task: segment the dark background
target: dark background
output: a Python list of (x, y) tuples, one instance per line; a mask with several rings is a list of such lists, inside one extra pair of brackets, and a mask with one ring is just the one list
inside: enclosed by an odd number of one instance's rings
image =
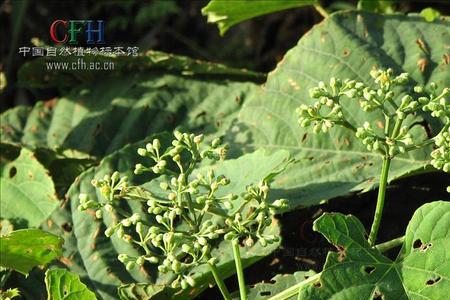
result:
[[(301, 36), (323, 18), (313, 7), (307, 7), (288, 10), (256, 18), (233, 27), (221, 38), (216, 25), (206, 23), (206, 17), (201, 14), (201, 8), (207, 5), (207, 0), (158, 0), (82, 1), (78, 0), (58, 1), (5, 0), (0, 3), (0, 71), (5, 72), (8, 84), (6, 89), (0, 97), (0, 111), (21, 104), (32, 104), (37, 100), (45, 100), (58, 95), (57, 91), (37, 94), (21, 89), (17, 82), (17, 71), (23, 63), (32, 58), (18, 54), (18, 47), (31, 46), (31, 38), (37, 38), (47, 44), (53, 44), (49, 35), (49, 27), (53, 21), (58, 19), (75, 20), (80, 19), (105, 20), (105, 37), (107, 46), (139, 46), (141, 51), (153, 49), (226, 64), (233, 67), (238, 67), (266, 73), (272, 70), (287, 51), (295, 45)], [(439, 1), (394, 1), (397, 11), (402, 13), (417, 12), (426, 7), (433, 7), (445, 15), (450, 15), (450, 4), (448, 0)], [(322, 1), (323, 6), (331, 11), (338, 9), (355, 7), (357, 1), (348, 0), (334, 1)]]
[[(153, 49), (221, 63), (231, 66), (267, 73), (274, 69), (285, 53), (296, 44), (302, 35), (323, 19), (312, 7), (292, 9), (256, 18), (233, 27), (222, 38), (215, 24), (207, 24), (206, 17), (201, 15), (201, 8), (207, 5), (207, 0), (111, 1), (17, 1), (7, 0), (0, 3), (0, 71), (6, 73), (8, 85), (0, 98), (0, 112), (19, 104), (33, 104), (38, 100), (46, 100), (58, 95), (58, 90), (48, 90), (43, 93), (22, 89), (17, 81), (17, 72), (21, 65), (29, 59), (18, 54), (18, 47), (31, 46), (31, 39), (35, 37), (50, 45), (49, 25), (56, 19), (102, 19), (106, 22), (105, 35), (107, 46), (138, 46), (142, 52), (149, 49)], [(331, 200), (328, 204), (292, 212), (281, 216), (283, 244), (279, 250), (246, 270), (247, 281), (251, 284), (263, 280), (268, 280), (278, 273), (290, 273), (300, 270), (314, 269), (319, 271), (331, 246), (322, 238), (311, 230), (313, 220), (324, 211), (337, 211), (357, 215), (366, 226), (370, 226), (375, 205), (376, 190), (362, 195), (356, 194)], [(385, 241), (402, 235), (413, 212), (424, 203), (436, 200), (444, 200), (449, 198), (443, 187), (449, 184), (449, 176), (441, 173), (433, 173), (426, 176), (417, 176), (394, 182), (388, 190), (384, 218), (378, 241)], [(396, 1), (396, 8), (400, 13), (419, 12), (426, 7), (432, 7), (445, 15), (450, 15), (450, 1)], [(330, 10), (355, 6), (357, 1), (322, 1), (323, 6)], [(200, 299), (220, 299), (217, 289), (209, 289)], [(227, 285), (236, 289), (236, 278), (229, 278)]]

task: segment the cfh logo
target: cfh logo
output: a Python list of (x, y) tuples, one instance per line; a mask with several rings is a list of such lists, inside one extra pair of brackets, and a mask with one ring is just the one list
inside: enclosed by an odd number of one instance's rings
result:
[[(105, 44), (104, 35), (104, 20), (55, 20), (50, 27), (50, 36), (52, 40), (56, 43), (61, 44), (67, 43), (74, 45), (78, 44), (78, 39), (80, 34), (84, 31), (87, 44)], [(61, 33), (65, 33), (62, 37)], [(62, 30), (58, 28), (64, 28)]]

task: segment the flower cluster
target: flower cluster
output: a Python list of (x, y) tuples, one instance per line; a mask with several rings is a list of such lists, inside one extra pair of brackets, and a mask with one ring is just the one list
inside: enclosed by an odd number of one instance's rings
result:
[[(156, 264), (159, 272), (176, 274), (171, 286), (185, 288), (195, 285), (195, 279), (188, 274), (192, 268), (201, 264), (215, 265), (218, 259), (210, 253), (222, 239), (241, 239), (248, 246), (252, 246), (255, 241), (259, 241), (262, 246), (278, 241), (278, 237), (266, 233), (266, 228), (271, 224), (276, 212), (287, 205), (287, 200), (278, 200), (272, 203), (268, 202), (269, 181), (266, 177), (258, 185), (250, 186), (242, 193), (222, 193), (223, 187), (230, 184), (230, 180), (223, 175), (216, 175), (212, 169), (204, 173), (198, 170), (198, 164), (205, 159), (220, 160), (226, 153), (226, 147), (221, 146), (220, 140), (216, 139), (206, 146), (203, 135), (197, 135), (175, 132), (175, 137), (170, 146), (163, 149), (159, 140), (155, 139), (144, 147), (137, 150), (137, 154), (152, 162), (149, 167), (145, 164), (136, 164), (134, 174), (149, 172), (162, 176), (152, 181), (160, 183), (150, 190), (128, 184), (126, 176), (122, 177), (116, 172), (99, 180), (93, 180), (92, 184), (99, 189), (104, 198), (101, 202), (91, 200), (84, 194), (80, 195), (80, 210), (94, 209), (98, 218), (102, 218), (105, 213), (116, 213), (120, 218), (106, 229), (105, 235), (109, 237), (115, 234), (125, 242), (137, 245), (142, 249), (141, 254), (137, 257), (122, 253), (118, 258), (128, 270), (148, 264)], [(122, 209), (120, 203), (124, 199), (141, 200), (144, 210), (132, 214)]]
[[(315, 133), (322, 132), (326, 133), (335, 125), (343, 126), (354, 131), (355, 135), (366, 147), (370, 151), (375, 151), (384, 156), (391, 157), (418, 147), (420, 143), (416, 145), (409, 132), (411, 127), (402, 125), (405, 119), (412, 117), (420, 110), (431, 113), (433, 117), (441, 118), (445, 124), (450, 123), (450, 103), (446, 98), (450, 93), (448, 86), (438, 93), (438, 86), (432, 82), (427, 90), (422, 86), (415, 86), (411, 94), (406, 94), (401, 97), (394, 92), (394, 87), (407, 85), (410, 81), (409, 76), (406, 72), (395, 77), (392, 69), (386, 70), (374, 70), (369, 73), (377, 86), (376, 90), (360, 82), (347, 79), (343, 81), (332, 77), (328, 85), (323, 82), (310, 90), (310, 96), (314, 99), (318, 99), (311, 105), (301, 105), (297, 110), (299, 116), (299, 122), (302, 127), (312, 126)], [(366, 121), (362, 126), (351, 123), (345, 116), (341, 103), (342, 98), (357, 99), (362, 110), (367, 112), (380, 111), (386, 120), (383, 125), (384, 133), (380, 133), (373, 129), (372, 124)]]
[(435, 144), (437, 148), (431, 154), (432, 159), (431, 163), (435, 168), (440, 169), (446, 172), (450, 173), (450, 127), (445, 131), (441, 132), (435, 139)]

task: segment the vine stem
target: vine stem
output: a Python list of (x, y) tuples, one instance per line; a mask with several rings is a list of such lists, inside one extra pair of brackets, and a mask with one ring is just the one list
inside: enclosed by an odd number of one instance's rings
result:
[(374, 218), (371, 228), (368, 240), (370, 246), (374, 245), (376, 240), (378, 231), (380, 226), (384, 206), (387, 183), (390, 164), (391, 158), (387, 157), (383, 157), (383, 161), (381, 173), (376, 207), (375, 211)]
[(303, 287), (315, 281), (320, 278), (321, 273), (318, 273), (311, 276), (297, 284), (296, 284), (285, 290), (268, 299), (269, 300), (281, 300), (288, 299), (297, 295), (302, 287)]
[(218, 271), (217, 267), (213, 264), (208, 263), (210, 269), (212, 273), (216, 283), (224, 299), (225, 300), (230, 300), (232, 299), (230, 294), (225, 284), (219, 274)]
[(320, 4), (315, 4), (314, 7), (320, 14), (321, 15), (325, 18), (326, 18), (330, 15), (329, 14)]
[(246, 286), (243, 272), (242, 261), (241, 261), (239, 245), (239, 241), (237, 238), (232, 240), (233, 254), (234, 256), (236, 269), (238, 280), (240, 295), (240, 299), (243, 300), (247, 300)]
[(403, 244), (405, 239), (405, 236), (401, 236), (392, 240), (379, 244), (375, 246), (380, 252), (385, 252), (391, 249), (399, 246)]

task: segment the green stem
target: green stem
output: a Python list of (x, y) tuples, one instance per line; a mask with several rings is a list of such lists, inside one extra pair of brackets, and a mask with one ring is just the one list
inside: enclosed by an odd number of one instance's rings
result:
[(329, 17), (329, 13), (319, 4), (315, 4), (314, 7), (321, 15), (325, 18)]
[(395, 123), (393, 131), (390, 137), (394, 139), (396, 138), (400, 130), (403, 120), (399, 118), (397, 118)]
[(216, 283), (224, 299), (225, 300), (230, 300), (232, 299), (230, 294), (225, 284), (219, 274), (218, 271), (217, 267), (213, 264), (208, 263), (210, 269), (212, 273)]
[(239, 240), (237, 238), (232, 240), (233, 253), (234, 255), (236, 269), (238, 280), (240, 295), (240, 299), (243, 300), (247, 300), (246, 286), (244, 277), (242, 264), (240, 254), (239, 244)]
[(385, 252), (391, 249), (399, 246), (402, 245), (405, 239), (405, 236), (401, 236), (392, 240), (379, 244), (375, 246), (380, 252)]
[(383, 210), (387, 185), (388, 175), (391, 159), (385, 156), (383, 159), (382, 169), (380, 177), (379, 189), (378, 194), (376, 208), (372, 225), (368, 240), (369, 244), (372, 246), (374, 245), (377, 237), (377, 235), (381, 221)]
[(269, 300), (283, 300), (291, 298), (297, 295), (302, 287), (311, 283), (315, 281), (320, 278), (321, 273), (317, 273), (307, 279), (300, 282), (283, 291), (268, 299)]

